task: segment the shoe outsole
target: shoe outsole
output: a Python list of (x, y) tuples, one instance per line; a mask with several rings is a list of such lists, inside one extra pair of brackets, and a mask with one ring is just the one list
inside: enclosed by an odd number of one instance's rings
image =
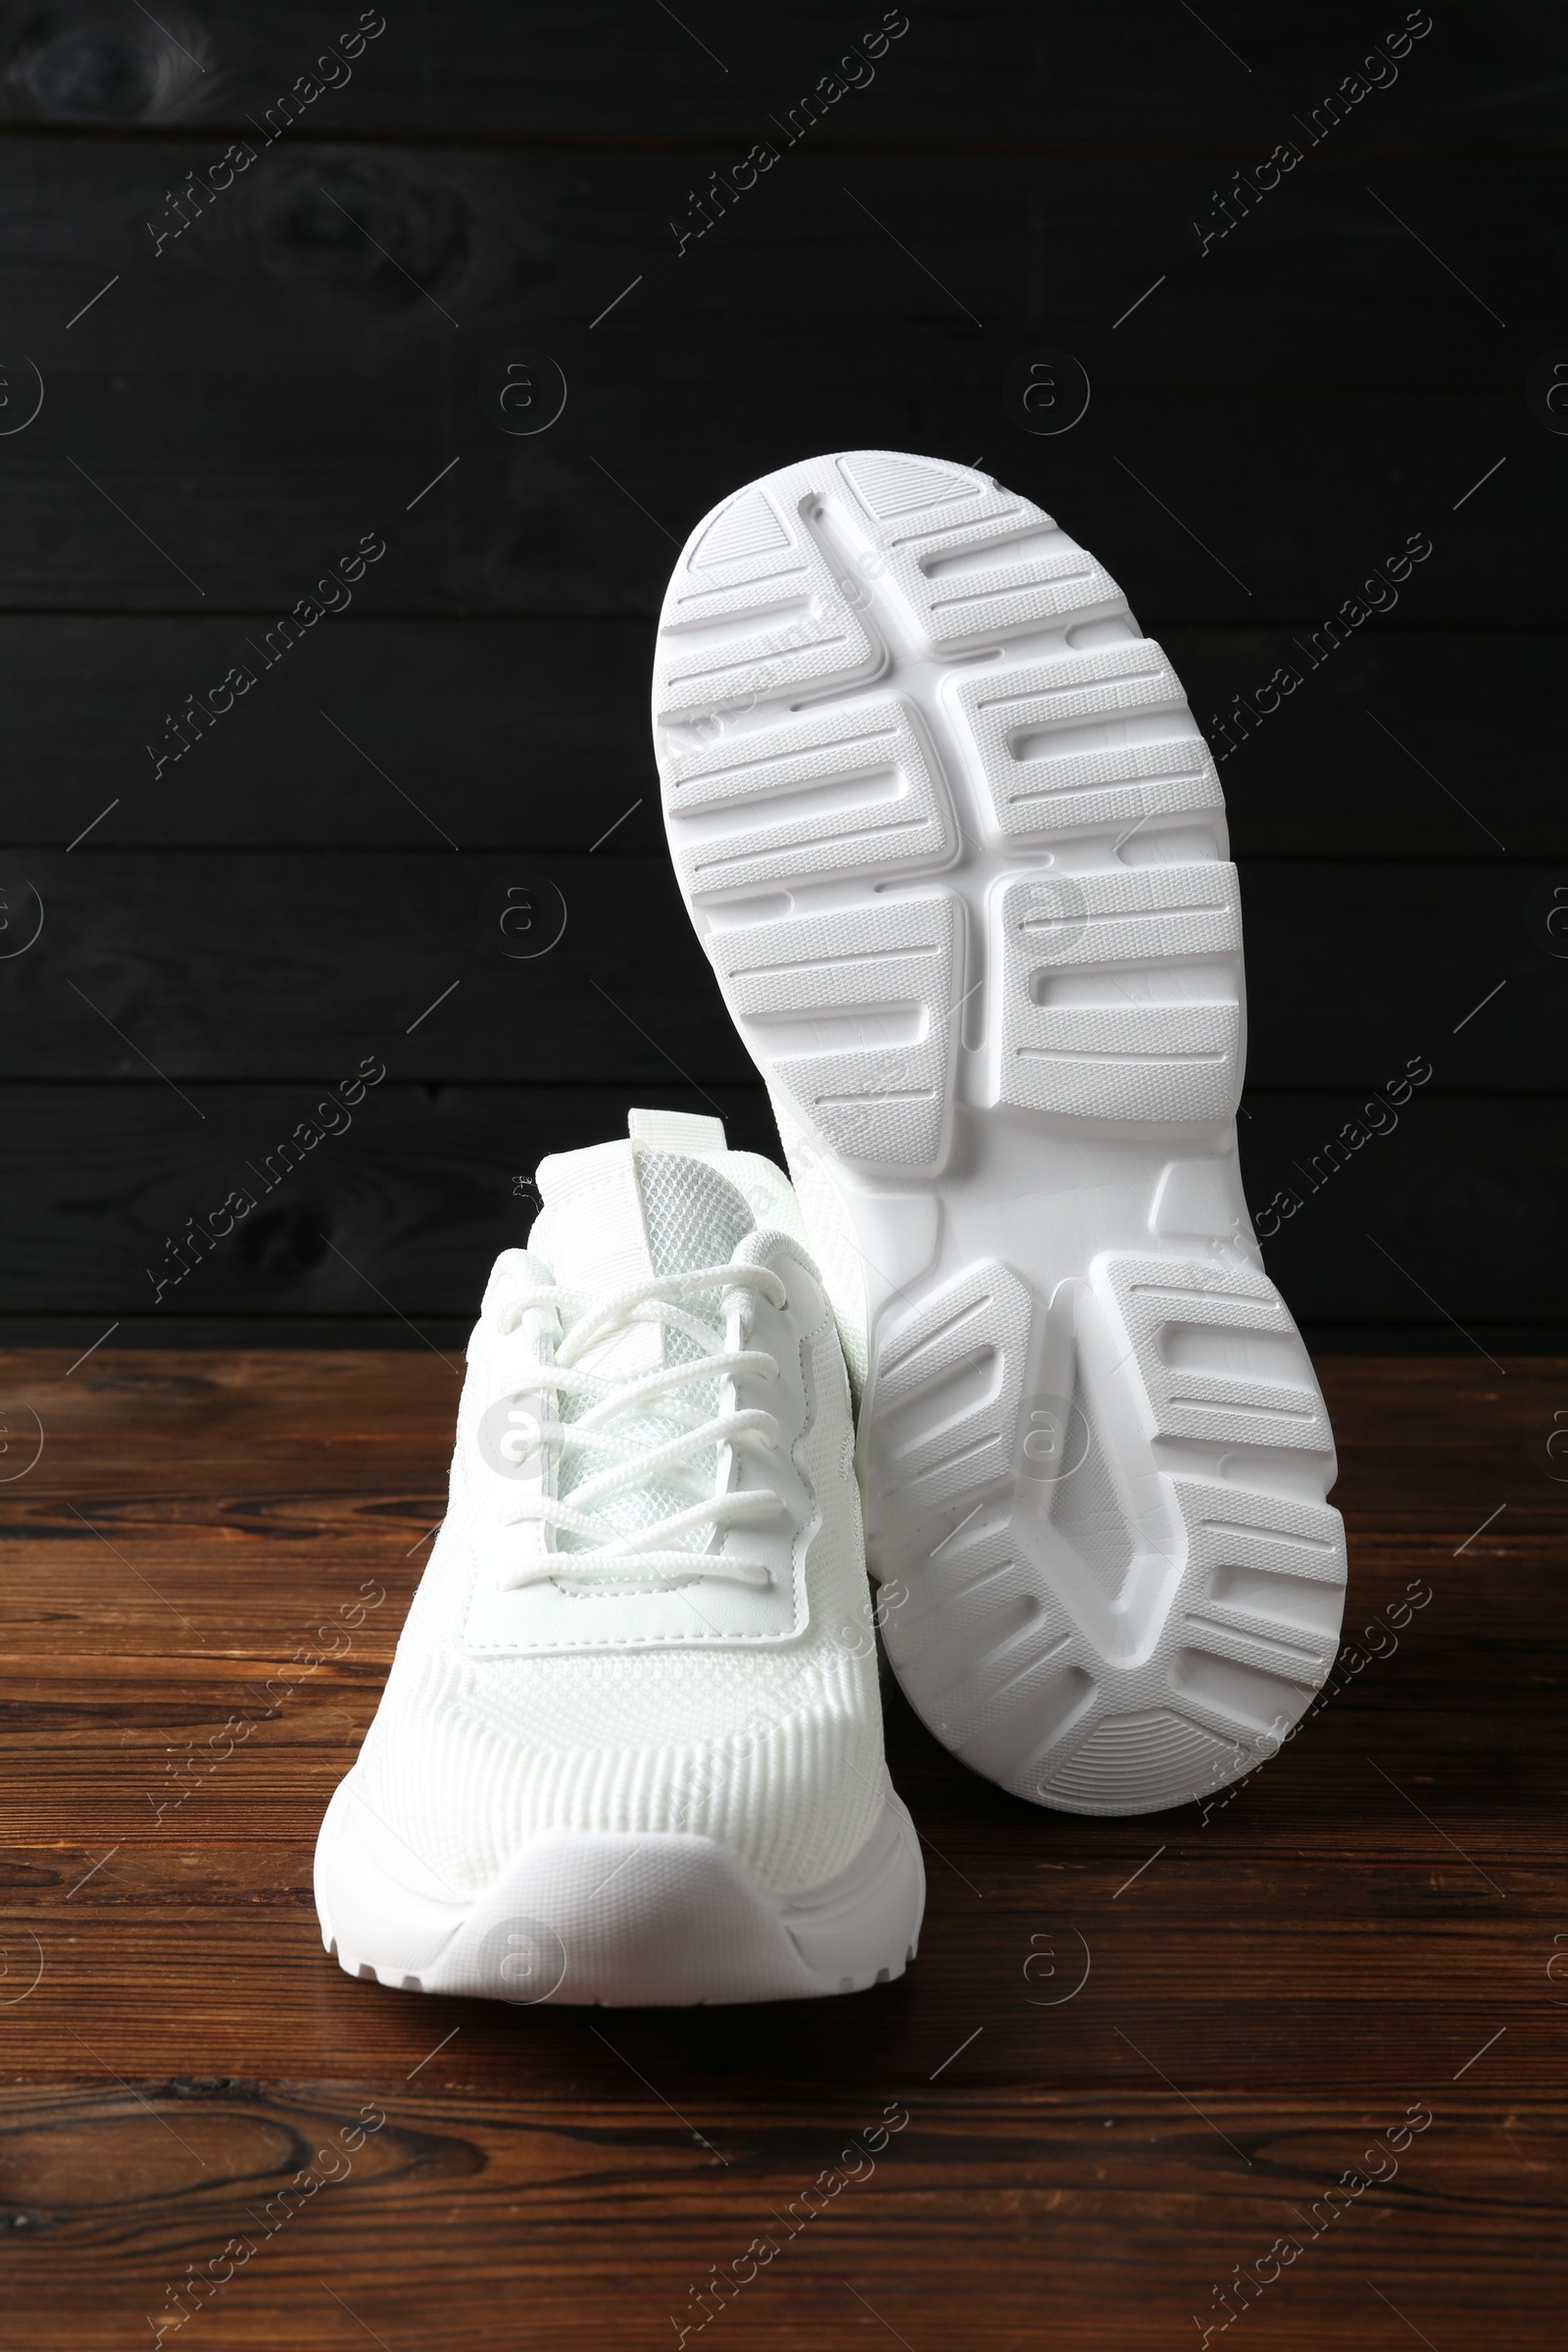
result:
[(402, 1990), (497, 1999), (516, 2005), (687, 2006), (816, 1997), (863, 1990), (898, 1978), (914, 1955), (924, 1904), (924, 1877), (917, 1837), (903, 1802), (890, 1790), (878, 1828), (846, 1872), (828, 1886), (792, 1897), (768, 1895), (754, 1886), (731, 1855), (711, 1838), (681, 1833), (545, 1832), (528, 1840), (505, 1874), (479, 1895), (463, 1895), (444, 1886), (364, 1799), (351, 1775), (334, 1792), (318, 1840), (314, 1888), (324, 1946), (348, 1975)]
[(1240, 907), (1217, 773), (1165, 655), (1140, 632), (1114, 580), (1035, 506), (968, 468), (882, 451), (811, 459), (748, 485), (704, 519), (681, 554), (662, 614), (653, 701), (667, 830), (679, 883), (742, 1038), (767, 1081), (853, 1356), (866, 1336), (859, 1448), (872, 1574), (900, 1580), (885, 1636), (901, 1683), (927, 1723), (966, 1762), (1023, 1797), (1073, 1812), (1134, 1814), (1201, 1799), (1270, 1754), (1308, 1705), (1335, 1656), (1346, 1574), (1332, 1432), (1304, 1345), (1261, 1265), (1241, 1184), (1234, 1124), (1246, 1048)]

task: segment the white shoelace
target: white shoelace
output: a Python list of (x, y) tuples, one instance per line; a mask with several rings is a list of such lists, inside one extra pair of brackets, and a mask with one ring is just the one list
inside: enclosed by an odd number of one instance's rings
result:
[[(569, 1500), (542, 1493), (521, 1495), (501, 1510), (503, 1524), (532, 1523), (589, 1540), (587, 1549), (550, 1549), (508, 1572), (506, 1589), (561, 1578), (590, 1583), (665, 1585), (705, 1575), (763, 1587), (769, 1575), (762, 1565), (729, 1557), (716, 1548), (728, 1528), (773, 1519), (784, 1505), (771, 1489), (711, 1493), (641, 1529), (616, 1535), (594, 1515), (594, 1504), (658, 1477), (693, 1478), (697, 1454), (753, 1437), (775, 1448), (781, 1433), (775, 1416), (757, 1407), (720, 1412), (651, 1446), (610, 1426), (641, 1408), (673, 1399), (693, 1379), (730, 1381), (743, 1373), (777, 1379), (779, 1363), (765, 1351), (729, 1347), (721, 1335), (679, 1303), (693, 1293), (719, 1291), (726, 1320), (732, 1293), (756, 1292), (782, 1307), (785, 1286), (771, 1270), (733, 1262), (642, 1281), (595, 1303), (558, 1286), (533, 1286), (515, 1292), (503, 1317), (503, 1331), (514, 1331), (528, 1310), (554, 1310), (565, 1326), (549, 1362), (518, 1369), (509, 1393), (514, 1399), (544, 1394), (585, 1398), (585, 1410), (568, 1422), (516, 1409), (499, 1448), (514, 1465), (566, 1446), (607, 1457), (607, 1465), (572, 1489)], [(618, 1332), (652, 1322), (679, 1332), (696, 1347), (695, 1356), (616, 1378), (580, 1368), (582, 1354)], [(710, 1532), (706, 1549), (676, 1548), (674, 1538), (707, 1527)]]

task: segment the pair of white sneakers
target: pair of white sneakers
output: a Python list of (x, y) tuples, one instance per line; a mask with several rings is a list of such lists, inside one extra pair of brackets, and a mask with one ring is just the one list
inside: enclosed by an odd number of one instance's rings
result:
[(1029, 502), (948, 463), (868, 451), (800, 463), (736, 493), (699, 525), (678, 564), (660, 624), (654, 716), (674, 868), (733, 1016), (768, 1086), (793, 1181), (702, 1116), (634, 1109), (627, 1138), (545, 1159), (529, 1244), (498, 1259), (469, 1348), (448, 1510), (363, 1752), (327, 1809), (317, 1856), (322, 1936), (348, 1972), (406, 1988), (532, 2002), (722, 2003), (857, 1990), (900, 1975), (914, 1951), (925, 1892), (918, 1838), (884, 1766), (875, 1631), (920, 1717), (965, 1762), (1022, 1799), (1084, 1814), (1135, 1814), (1201, 1799), (1273, 1752), (1330, 1670), (1342, 1616), (1345, 1559), (1331, 1430), (1303, 1343), (1258, 1260), (1236, 1157), (1244, 1023), (1239, 898), (1215, 769), (1170, 666), (1102, 567)]

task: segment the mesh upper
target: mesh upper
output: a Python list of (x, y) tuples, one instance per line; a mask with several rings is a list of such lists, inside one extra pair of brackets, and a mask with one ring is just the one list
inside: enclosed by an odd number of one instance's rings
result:
[(728, 1260), (756, 1222), (750, 1207), (736, 1188), (711, 1164), (690, 1155), (645, 1148), (635, 1154), (653, 1271), (663, 1276)]
[[(356, 1772), (364, 1791), (387, 1825), (455, 1890), (489, 1886), (531, 1836), (550, 1829), (693, 1832), (724, 1844), (760, 1888), (785, 1896), (820, 1886), (845, 1871), (875, 1830), (887, 1788), (847, 1382), (832, 1319), (820, 1306), (800, 1339), (812, 1411), (793, 1454), (816, 1509), (805, 1551), (806, 1620), (798, 1637), (776, 1646), (605, 1645), (592, 1652), (478, 1651), (464, 1633), (475, 1570), (474, 1526), (488, 1505), (476, 1431), (492, 1392), (488, 1350), (497, 1345), (483, 1318), (471, 1344), (447, 1517), (405, 1627), (386, 1690)], [(799, 1214), (784, 1176), (768, 1162), (720, 1148), (705, 1154), (642, 1146), (634, 1152), (642, 1215), (604, 1235), (622, 1283), (636, 1279), (634, 1255), (654, 1274), (725, 1261), (757, 1227), (779, 1237), (765, 1251), (804, 1298), (791, 1264), (806, 1261)], [(530, 1236), (526, 1264), (560, 1281), (553, 1246), (569, 1232), (546, 1205)], [(573, 1287), (586, 1289), (599, 1229), (592, 1213), (569, 1225)], [(661, 1514), (671, 1505), (651, 1486), (633, 1507)], [(666, 1333), (669, 1351), (691, 1344)]]

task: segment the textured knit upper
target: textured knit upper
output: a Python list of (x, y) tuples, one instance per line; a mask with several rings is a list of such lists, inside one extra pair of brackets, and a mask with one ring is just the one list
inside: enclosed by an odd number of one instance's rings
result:
[[(473, 1892), (495, 1880), (530, 1835), (545, 1829), (691, 1831), (720, 1840), (763, 1890), (790, 1895), (827, 1883), (852, 1863), (880, 1816), (886, 1785), (847, 1382), (831, 1308), (800, 1237), (800, 1217), (784, 1177), (767, 1162), (724, 1151), (719, 1123), (634, 1112), (631, 1154), (647, 1268), (659, 1276), (728, 1262), (737, 1250), (779, 1271), (790, 1293), (789, 1327), (812, 1407), (792, 1454), (813, 1506), (798, 1542), (804, 1559), (805, 1620), (795, 1637), (776, 1642), (605, 1642), (608, 1602), (588, 1592), (575, 1602), (584, 1646), (532, 1654), (481, 1649), (465, 1639), (480, 1549), (474, 1539), (495, 1484), (478, 1455), (478, 1423), (493, 1399), (494, 1325), (511, 1287), (527, 1278), (592, 1288), (595, 1233), (612, 1222), (596, 1214), (590, 1154), (564, 1154), (540, 1170), (546, 1204), (525, 1250), (503, 1253), (470, 1346), (447, 1516), (405, 1628), (389, 1683), (356, 1773), (365, 1793), (390, 1827), (458, 1892)], [(613, 1499), (617, 1531), (657, 1521), (677, 1497), (652, 1481)], [(559, 1469), (565, 1490), (588, 1474), (566, 1443)], [(717, 1293), (687, 1300), (705, 1321), (721, 1310)], [(675, 1149), (662, 1138), (662, 1122), (702, 1149)], [(613, 1290), (628, 1273), (620, 1260), (602, 1269)], [(671, 1362), (682, 1342), (676, 1331), (658, 1341)]]

